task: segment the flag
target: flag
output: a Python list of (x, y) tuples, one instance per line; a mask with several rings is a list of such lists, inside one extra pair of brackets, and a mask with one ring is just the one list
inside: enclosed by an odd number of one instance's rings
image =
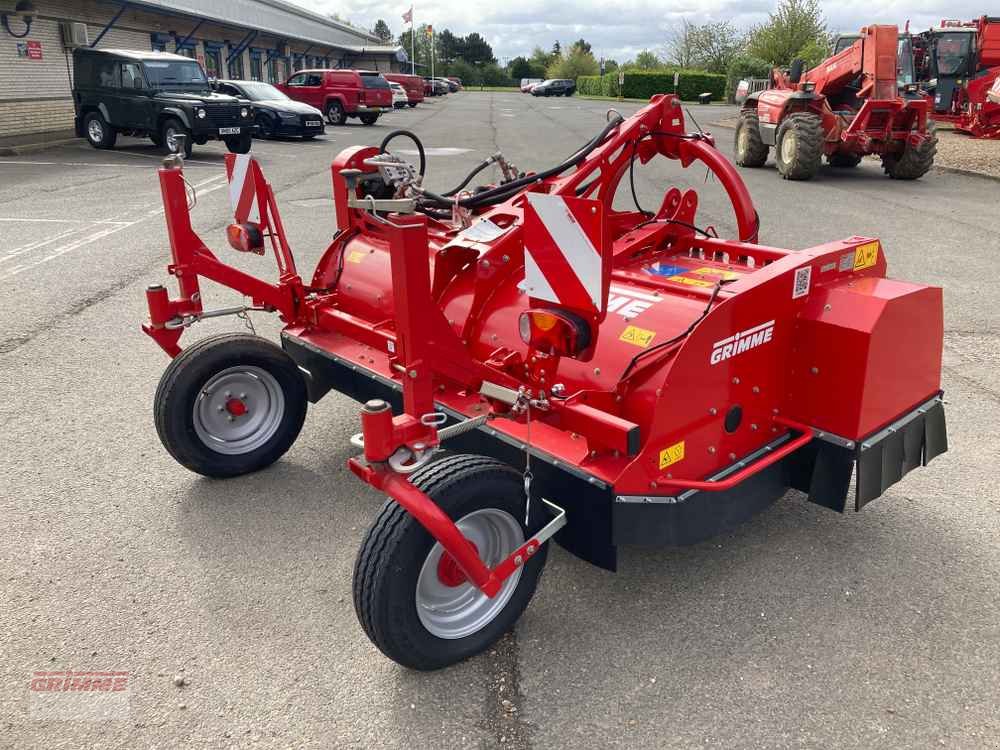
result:
[(428, 25), (426, 28), (426, 34), (428, 38), (432, 38), (433, 36), (433, 30), (432, 26)]
[(407, 12), (403, 14), (402, 18), (404, 23), (408, 23), (412, 24), (413, 20), (413, 8), (411, 4), (411, 8)]

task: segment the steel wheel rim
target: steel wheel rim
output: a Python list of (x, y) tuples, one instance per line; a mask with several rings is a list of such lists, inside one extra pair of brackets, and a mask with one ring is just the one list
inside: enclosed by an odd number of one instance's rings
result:
[(749, 133), (746, 125), (740, 130), (739, 141), (739, 150), (741, 158), (748, 151), (749, 143)]
[(274, 376), (265, 370), (252, 366), (237, 366), (221, 371), (208, 380), (196, 398), (193, 408), (193, 423), (196, 434), (209, 449), (225, 455), (239, 455), (249, 453), (265, 445), (277, 432), (285, 412), (285, 401), (282, 389)]
[(333, 103), (328, 106), (327, 113), (327, 118), (330, 123), (334, 124), (340, 119), (341, 111), (340, 105), (336, 103)]
[(796, 135), (790, 131), (783, 136), (781, 147), (782, 158), (784, 162), (789, 163), (794, 157), (796, 146)]
[(165, 132), (165, 142), (168, 148), (171, 152), (175, 152), (177, 149), (176, 137), (177, 133), (175, 129), (169, 127)]
[[(484, 628), (500, 614), (514, 593), (523, 569), (519, 567), (506, 579), (495, 597), (489, 598), (469, 582), (449, 587), (439, 579), (438, 569), (444, 550), (440, 543), (435, 543), (421, 569), (417, 580), (415, 599), (418, 616), (425, 629), (434, 636), (450, 640), (466, 637)], [(484, 563), (492, 568), (525, 542), (523, 530), (517, 520), (507, 512), (496, 508), (486, 508), (466, 515), (456, 523), (463, 535), (475, 544)]]
[(103, 140), (103, 128), (99, 120), (92, 118), (88, 125), (88, 133), (92, 141), (99, 142)]

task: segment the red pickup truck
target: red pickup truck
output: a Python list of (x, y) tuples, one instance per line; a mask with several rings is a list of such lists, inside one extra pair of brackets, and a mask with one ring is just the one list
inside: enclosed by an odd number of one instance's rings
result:
[(294, 100), (304, 102), (320, 109), (331, 125), (343, 125), (349, 117), (358, 117), (364, 125), (373, 125), (382, 113), (393, 110), (392, 93), (387, 80), (379, 72), (344, 69), (317, 69), (298, 71), (276, 87)]
[(424, 100), (424, 82), (423, 77), (401, 73), (386, 73), (382, 75), (390, 81), (399, 83), (406, 92), (408, 99), (408, 103), (410, 107), (416, 107), (418, 103)]

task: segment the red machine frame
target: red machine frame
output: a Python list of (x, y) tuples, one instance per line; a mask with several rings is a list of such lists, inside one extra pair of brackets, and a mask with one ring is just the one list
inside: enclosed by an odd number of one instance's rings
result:
[[(946, 449), (940, 398), (940, 290), (887, 280), (879, 241), (859, 236), (795, 252), (756, 244), (759, 220), (748, 191), (732, 164), (715, 149), (710, 136), (686, 133), (679, 103), (671, 96), (657, 96), (641, 111), (623, 122), (571, 172), (537, 181), (529, 192), (597, 201), (610, 239), (604, 246), (606, 281), (643, 289), (677, 307), (670, 321), (681, 333), (625, 367), (629, 344), (602, 312), (588, 324), (614, 356), (598, 364), (624, 372), (614, 381), (599, 366), (531, 349), (524, 353), (485, 345), (489, 310), (513, 306), (521, 294), (513, 285), (524, 271), (526, 190), (478, 214), (505, 231), (485, 249), (456, 244), (460, 227), (419, 214), (381, 214), (357, 204), (364, 196), (350, 179), (354, 172), (373, 173), (367, 161), (380, 154), (374, 147), (350, 147), (331, 165), (338, 231), (307, 285), (297, 273), (269, 185), (260, 187), (266, 230), (278, 268), (277, 283), (268, 283), (217, 259), (192, 229), (181, 163), (177, 159), (159, 172), (179, 297), (171, 298), (162, 285), (147, 290), (150, 322), (142, 328), (171, 356), (177, 356), (183, 328), (202, 318), (251, 308), (276, 312), (286, 325), (282, 343), (306, 375), (312, 401), (334, 388), (367, 402), (361, 414), (363, 455), (348, 462), (356, 476), (395, 499), (439, 541), (469, 581), (489, 596), (554, 533), (573, 552), (604, 567), (615, 568), (614, 546), (625, 541), (649, 541), (657, 532), (670, 541), (676, 533), (651, 517), (671, 518), (695, 492), (741, 504), (758, 482), (768, 484), (742, 515), (752, 512), (790, 481), (819, 503), (842, 511), (853, 464), (858, 464), (858, 509), (911, 469)], [(580, 497), (490, 570), (452, 520), (408, 480), (398, 455), (420, 460), (449, 438), (487, 441), (486, 452), (506, 458), (527, 453), (537, 464), (538, 489), (550, 498), (562, 486)], [(709, 167), (733, 203), (739, 240), (725, 240), (695, 232), (696, 192), (669, 189), (653, 219), (638, 211), (613, 211), (615, 188), (635, 158), (645, 163), (657, 155)], [(394, 319), (367, 316), (339, 283), (346, 255), (355, 252), (385, 253)], [(783, 328), (774, 338), (775, 354), (738, 365), (717, 342), (768, 317)], [(213, 311), (204, 309), (199, 275), (249, 297), (250, 305)], [(802, 360), (795, 350), (809, 347), (813, 371), (836, 374), (782, 387), (781, 362)], [(896, 373), (905, 346), (911, 372), (905, 388), (878, 386), (878, 379)], [(888, 354), (822, 348), (847, 336), (886, 349)], [(465, 320), (450, 319), (455, 304), (445, 302), (445, 290), (463, 278)], [(582, 385), (566, 398), (552, 398), (555, 372), (571, 373)], [(650, 261), (678, 263), (676, 276), (654, 281), (643, 270)], [(893, 341), (904, 319), (913, 319), (927, 334), (918, 341)], [(828, 408), (830, 382), (858, 401), (848, 408)], [(669, 452), (678, 435), (689, 452), (682, 469), (674, 468)], [(730, 434), (728, 404), (740, 404), (747, 417)], [(681, 393), (691, 391), (690, 402), (666, 404), (660, 392)], [(706, 353), (719, 350), (720, 366), (708, 368)], [(891, 312), (892, 331), (878, 328)], [(676, 383), (662, 380), (667, 366)], [(441, 428), (441, 415), (457, 424)], [(395, 416), (387, 402), (403, 406)]]

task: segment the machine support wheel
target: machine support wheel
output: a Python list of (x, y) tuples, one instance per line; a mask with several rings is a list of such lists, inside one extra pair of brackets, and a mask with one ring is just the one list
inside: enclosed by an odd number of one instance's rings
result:
[(863, 156), (856, 154), (835, 152), (827, 157), (828, 162), (830, 166), (838, 168), (855, 168), (861, 163)]
[(778, 171), (784, 179), (795, 180), (809, 180), (818, 172), (822, 160), (825, 136), (819, 116), (807, 113), (795, 113), (788, 116), (782, 123), (778, 129), (776, 140), (776, 160)]
[(938, 140), (933, 123), (928, 123), (927, 137), (920, 146), (915, 148), (907, 144), (901, 154), (886, 154), (882, 155), (883, 170), (890, 178), (902, 180), (913, 180), (918, 179), (928, 172), (933, 165)]
[(735, 161), (737, 165), (744, 167), (759, 167), (764, 165), (767, 159), (769, 148), (763, 141), (760, 132), (758, 114), (753, 111), (742, 111), (740, 116), (735, 135)]
[(291, 446), (301, 430), (307, 409), (306, 384), (293, 360), (277, 346), (259, 337), (240, 333), (225, 333), (201, 340), (186, 349), (171, 362), (162, 377), (154, 398), (155, 425), (163, 445), (177, 461), (192, 471), (211, 477), (231, 477), (259, 470), (277, 461)]
[(84, 118), (84, 132), (89, 143), (94, 147), (100, 149), (112, 149), (116, 143), (117, 131), (111, 126), (107, 122), (99, 112), (91, 112)]
[[(505, 582), (496, 596), (490, 599), (467, 581), (453, 560), (416, 519), (390, 498), (382, 507), (364, 539), (355, 564), (353, 580), (354, 604), (358, 618), (369, 639), (389, 658), (411, 669), (430, 670), (445, 667), (484, 651), (516, 622), (532, 598), (548, 552), (545, 545)], [(495, 459), (472, 455), (452, 455), (421, 468), (410, 479), (452, 518), (489, 567), (494, 567), (529, 537), (524, 524), (524, 486), (521, 474)]]
[(331, 100), (327, 105), (325, 111), (326, 118), (329, 124), (334, 125), (343, 125), (347, 122), (347, 117), (340, 102), (336, 100)]

